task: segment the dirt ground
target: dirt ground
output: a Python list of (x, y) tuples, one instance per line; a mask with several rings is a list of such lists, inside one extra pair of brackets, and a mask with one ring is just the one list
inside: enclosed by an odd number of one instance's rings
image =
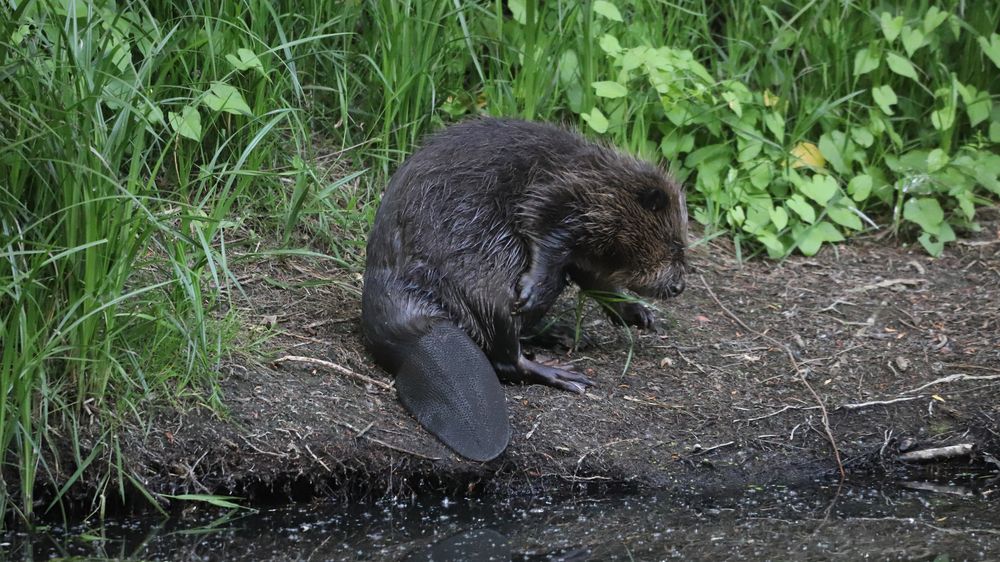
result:
[[(539, 386), (506, 386), (514, 437), (507, 452), (492, 463), (463, 462), (421, 429), (397, 402), (390, 377), (371, 362), (359, 339), (360, 276), (326, 262), (290, 257), (247, 265), (239, 276), (249, 299), (237, 301), (250, 325), (246, 342), (270, 333), (263, 357), (251, 345), (225, 362), (222, 386), (229, 414), (222, 420), (205, 410), (163, 413), (152, 427), (133, 430), (121, 445), (136, 478), (157, 493), (227, 493), (262, 501), (333, 495), (377, 497), (431, 491), (449, 493), (535, 493), (594, 486), (694, 490), (702, 486), (762, 484), (816, 478), (836, 478), (839, 462), (848, 473), (898, 468), (900, 452), (972, 443), (972, 461), (1000, 471), (1000, 211), (987, 209), (984, 230), (948, 248), (938, 260), (891, 240), (862, 240), (829, 247), (813, 258), (793, 257), (780, 263), (759, 258), (740, 264), (722, 238), (695, 246), (687, 291), (673, 301), (656, 303), (662, 330), (642, 333), (614, 327), (590, 304), (582, 322), (591, 343), (580, 350), (536, 350), (537, 356), (575, 365), (598, 382), (582, 396)], [(559, 313), (572, 321), (576, 300), (568, 297)], [(286, 355), (328, 361), (337, 367), (288, 359)]]

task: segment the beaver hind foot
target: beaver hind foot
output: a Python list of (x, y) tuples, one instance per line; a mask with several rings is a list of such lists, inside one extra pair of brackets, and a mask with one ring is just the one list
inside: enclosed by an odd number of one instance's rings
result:
[(437, 322), (408, 348), (407, 354), (396, 375), (395, 383), (400, 401), (419, 423), (442, 442), (462, 456), (472, 460), (484, 462), (499, 456), (508, 445), (511, 433), (504, 392), (491, 364), (482, 351), (463, 330), (448, 322)]

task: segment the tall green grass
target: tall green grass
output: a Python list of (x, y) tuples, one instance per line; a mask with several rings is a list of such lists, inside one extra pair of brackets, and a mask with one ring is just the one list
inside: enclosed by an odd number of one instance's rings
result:
[(214, 370), (239, 319), (227, 314), (233, 280), (227, 250), (248, 229), (286, 245), (310, 240), (355, 269), (385, 178), (428, 131), (473, 114), (511, 115), (570, 124), (669, 166), (687, 185), (692, 214), (710, 230), (731, 233), (740, 248), (781, 257), (792, 251), (815, 252), (823, 244), (878, 226), (920, 240), (929, 251), (940, 251), (956, 228), (975, 229), (975, 206), (1000, 193), (1000, 106), (996, 104), (1000, 8), (995, 2), (906, 2), (739, 0), (553, 0), (368, 0), (324, 1), (0, 0), (0, 388), (0, 449), (3, 453), (0, 504), (30, 517), (39, 481), (62, 494), (80, 481), (85, 468), (102, 472), (104, 485), (122, 491), (131, 477), (114, 444), (122, 423), (143, 423), (149, 406), (166, 402), (222, 404)]
[[(322, 42), (340, 33), (321, 26), (337, 19), (327, 4), (312, 5), (324, 13), (290, 13), (280, 4), (263, 1), (212, 3), (51, 1), (2, 2), (0, 24), (0, 275), (0, 389), (0, 448), (3, 452), (2, 506), (30, 517), (35, 507), (35, 485), (45, 481), (62, 495), (97, 457), (109, 467), (125, 466), (114, 445), (115, 427), (124, 422), (142, 423), (148, 405), (192, 399), (217, 408), (221, 401), (214, 373), (230, 334), (225, 289), (234, 285), (224, 250), (227, 238), (241, 219), (291, 229), (308, 190), (312, 146), (310, 117), (302, 115), (307, 96), (302, 78), (332, 55)], [(94, 440), (89, 450), (81, 450), (81, 430)], [(126, 467), (115, 477), (123, 483), (132, 478)], [(102, 430), (85, 429), (96, 419)]]

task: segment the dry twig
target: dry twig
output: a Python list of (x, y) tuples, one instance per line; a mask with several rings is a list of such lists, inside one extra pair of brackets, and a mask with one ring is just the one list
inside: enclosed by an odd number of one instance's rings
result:
[(901, 402), (916, 400), (925, 397), (922, 395), (918, 396), (897, 398), (888, 400), (881, 400), (858, 403), (853, 403), (843, 404), (837, 407), (838, 410), (855, 410), (878, 405), (886, 405)]
[(357, 379), (373, 385), (388, 391), (393, 390), (393, 385), (361, 374), (334, 363), (319, 359), (301, 356), (287, 355), (274, 361), (275, 364), (291, 361), (305, 363), (325, 367), (343, 375)]
[(918, 450), (900, 454), (898, 458), (902, 461), (926, 461), (947, 459), (967, 455), (972, 452), (975, 444), (961, 444), (950, 446)]
[(924, 283), (928, 283), (926, 279), (914, 278), (898, 278), (885, 280), (875, 283), (853, 288), (846, 291), (847, 293), (866, 292), (870, 290), (890, 287), (897, 285), (916, 285)]
[(957, 373), (940, 378), (915, 388), (903, 392), (903, 394), (918, 392), (928, 387), (938, 384), (969, 380), (1000, 380), (1000, 375), (984, 375), (980, 376)]

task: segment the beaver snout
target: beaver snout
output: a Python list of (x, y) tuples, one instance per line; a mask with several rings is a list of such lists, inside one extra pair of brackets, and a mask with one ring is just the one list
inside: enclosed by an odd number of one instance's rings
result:
[(668, 285), (667, 289), (667, 293), (669, 297), (675, 297), (681, 294), (684, 290), (686, 285), (683, 278), (679, 279)]

